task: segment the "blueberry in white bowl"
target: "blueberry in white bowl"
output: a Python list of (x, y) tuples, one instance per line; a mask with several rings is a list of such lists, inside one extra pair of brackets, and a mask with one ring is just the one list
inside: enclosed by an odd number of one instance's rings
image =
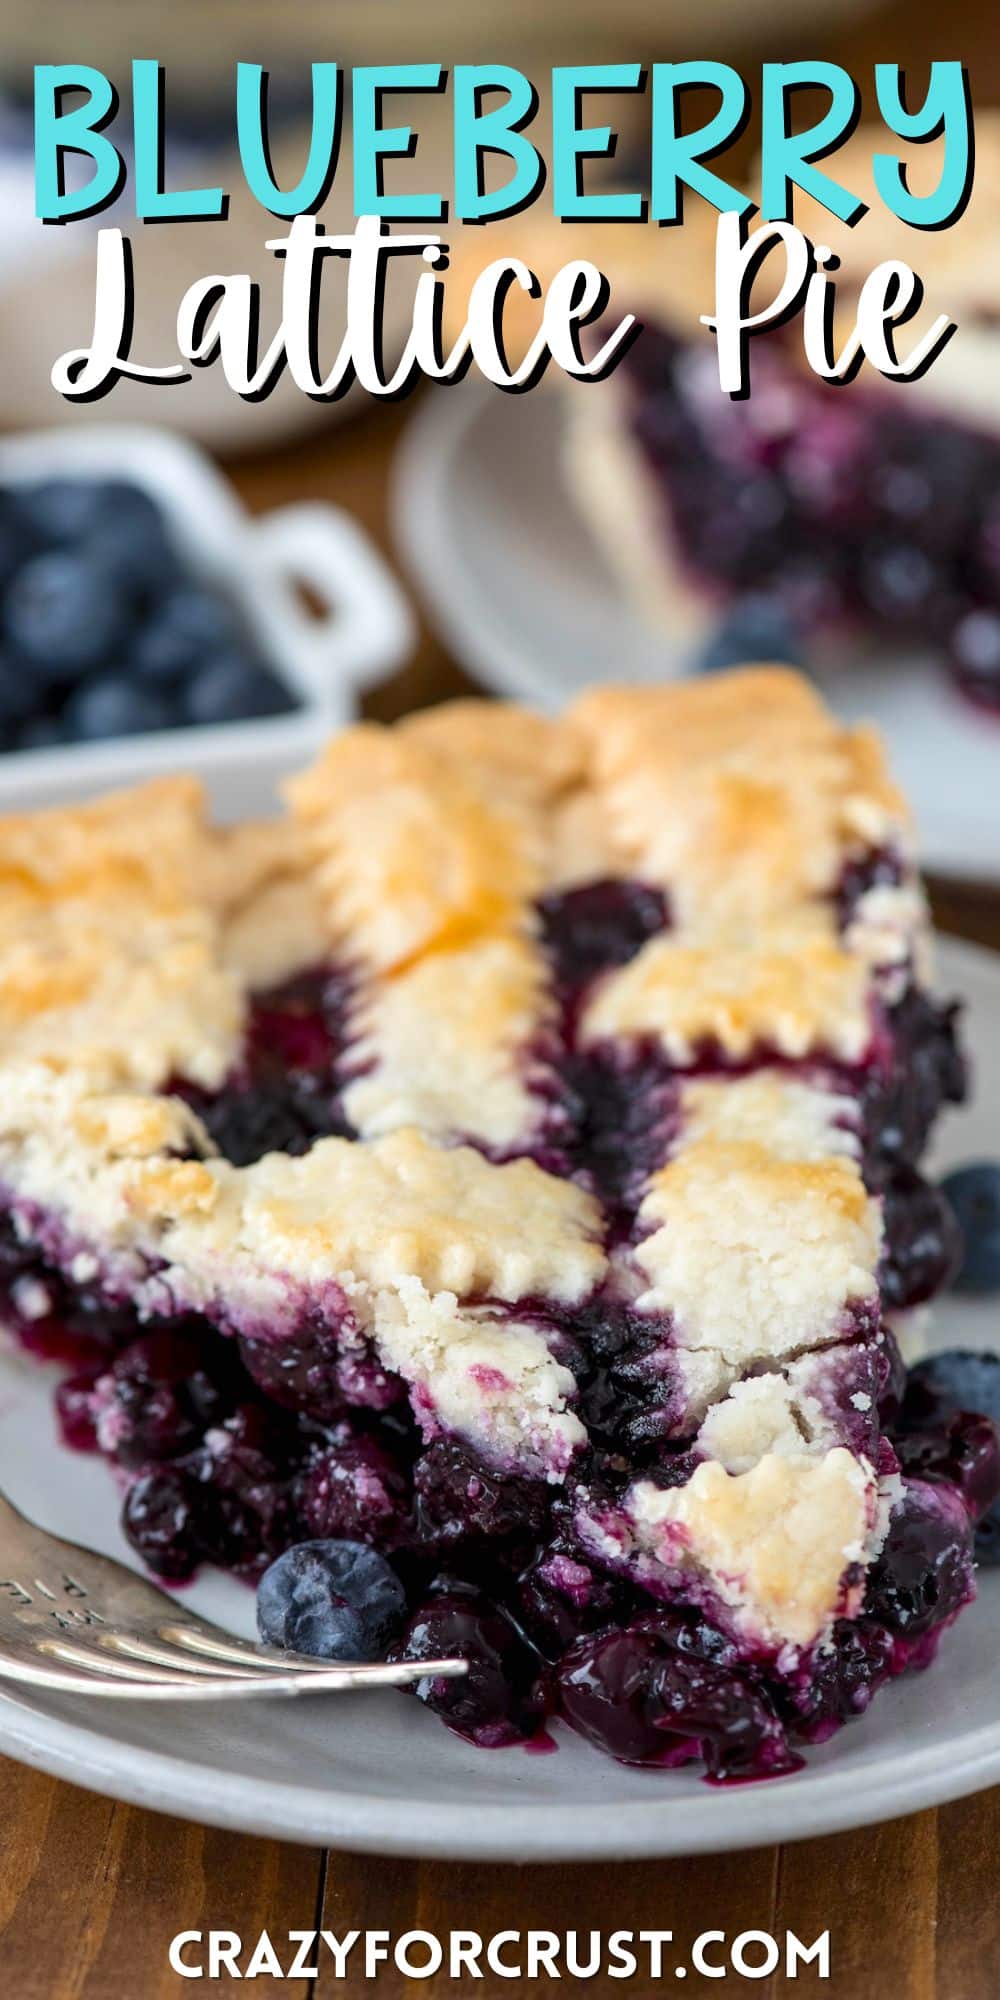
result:
[(383, 1658), (390, 1642), (402, 1624), (406, 1609), (404, 1589), (390, 1564), (367, 1544), (344, 1540), (320, 1540), (293, 1545), (272, 1563), (261, 1578), (257, 1593), (258, 1630), (263, 1643), (318, 1658), (365, 1663)]
[(296, 708), (296, 697), (264, 660), (232, 601), (186, 569), (158, 504), (148, 492), (126, 480), (79, 476), (9, 486), (0, 492), (0, 745), (25, 750), (276, 716)]

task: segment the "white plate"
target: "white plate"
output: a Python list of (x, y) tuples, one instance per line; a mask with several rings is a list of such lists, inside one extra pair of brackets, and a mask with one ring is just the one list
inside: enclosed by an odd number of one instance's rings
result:
[[(462, 1744), (411, 1699), (393, 1693), (316, 1698), (253, 1712), (200, 1705), (197, 1711), (103, 1707), (97, 1701), (0, 1696), (0, 1751), (85, 1786), (212, 1824), (380, 1852), (519, 1860), (694, 1853), (811, 1836), (891, 1817), (963, 1795), (1000, 1780), (1000, 1573), (984, 1576), (979, 1600), (946, 1636), (934, 1668), (883, 1692), (867, 1716), (809, 1755), (807, 1768), (786, 1779), (727, 1790), (706, 1786), (692, 1772), (628, 1771), (557, 1727), (559, 1754), (544, 1757), (517, 1749), (481, 1753)], [(0, 1354), (0, 1452), (5, 1488), (40, 1524), (134, 1563), (118, 1531), (115, 1482), (105, 1462), (65, 1451), (56, 1442), (50, 1398), (55, 1372), (9, 1350)], [(941, 987), (969, 997), (969, 1037), (977, 1072), (976, 1106), (946, 1124), (938, 1164), (1000, 1151), (1000, 957), (947, 942), (941, 948)], [(252, 1632), (253, 1595), (233, 1579), (210, 1574), (182, 1593), (182, 1601), (240, 1632)], [(996, 1306), (947, 1303), (939, 1312), (938, 1345), (996, 1340)]]
[[(514, 397), (465, 384), (461, 393), (429, 392), (404, 441), (397, 467), (394, 513), (398, 543), (434, 619), (451, 648), (485, 684), (543, 707), (558, 707), (591, 682), (612, 679), (655, 683), (682, 674), (685, 664), (664, 633), (644, 623), (578, 515), (563, 471), (563, 397), (556, 392)], [(957, 697), (943, 669), (927, 658), (894, 656), (888, 660), (860, 663), (823, 678), (824, 696), (845, 719), (877, 721), (892, 745), (894, 771), (916, 810), (925, 867), (970, 878), (1000, 877), (1000, 721)], [(601, 394), (600, 386), (579, 386), (576, 394)]]

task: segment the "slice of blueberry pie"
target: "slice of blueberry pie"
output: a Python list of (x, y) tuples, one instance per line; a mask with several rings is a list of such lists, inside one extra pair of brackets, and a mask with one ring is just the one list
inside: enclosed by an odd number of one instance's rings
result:
[[(954, 319), (958, 330), (919, 381), (886, 381), (867, 365), (847, 390), (824, 382), (804, 362), (800, 319), (752, 339), (750, 397), (733, 402), (720, 391), (714, 342), (697, 317), (712, 310), (715, 217), (694, 206), (681, 231), (617, 230), (622, 245), (589, 244), (599, 262), (620, 258), (619, 303), (635, 302), (644, 330), (612, 377), (597, 389), (568, 393), (570, 471), (577, 500), (638, 601), (695, 655), (714, 661), (716, 626), (729, 659), (776, 656), (839, 664), (851, 644), (931, 649), (971, 699), (1000, 710), (1000, 439), (997, 186), (1000, 181), (1000, 116), (985, 111), (978, 120), (976, 178), (969, 209), (946, 231), (912, 230), (893, 220), (872, 190), (870, 157), (884, 146), (884, 134), (863, 128), (837, 155), (838, 177), (871, 204), (851, 230), (814, 203), (799, 201), (794, 218), (814, 243), (830, 246), (838, 257), (838, 350), (853, 324), (859, 288), (869, 271), (886, 258), (905, 258), (925, 281), (926, 304), (915, 322), (896, 336), (902, 355), (940, 312)], [(916, 148), (906, 178), (916, 193), (939, 174), (939, 147)], [(772, 298), (778, 281), (766, 264), (754, 298)]]
[[(670, 689), (593, 691), (558, 723), (484, 701), (346, 731), (289, 790), (285, 820), (216, 832), (186, 780), (0, 823), (0, 1281), (4, 1322), (28, 1347), (69, 1364), (56, 1396), (67, 1443), (104, 1452), (123, 1479), (125, 1533), (155, 1573), (180, 1580), (207, 1560), (253, 1578), (293, 1544), (368, 1543), (393, 1567), (394, 1649), (415, 1660), (457, 1650), (471, 1662), (464, 1682), (420, 1682), (420, 1697), (456, 1729), (484, 1745), (529, 1738), (554, 1713), (618, 1758), (670, 1765), (700, 1756), (718, 1778), (782, 1772), (908, 1665), (923, 1665), (973, 1590), (971, 1530), (1000, 1484), (993, 1428), (954, 1414), (907, 1456), (899, 1337), (948, 1273), (956, 1250), (949, 1211), (917, 1165), (938, 1109), (964, 1092), (952, 1010), (929, 997), (927, 924), (904, 809), (871, 736), (839, 727), (794, 673), (766, 668)], [(362, 1574), (353, 1555), (319, 1561)]]

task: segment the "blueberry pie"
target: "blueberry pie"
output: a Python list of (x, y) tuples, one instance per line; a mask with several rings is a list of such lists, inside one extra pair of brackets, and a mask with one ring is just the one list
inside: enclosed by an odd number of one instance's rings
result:
[[(713, 626), (732, 626), (730, 660), (757, 656), (758, 632), (783, 635), (758, 656), (840, 662), (848, 645), (931, 647), (968, 697), (1000, 710), (1000, 342), (998, 331), (996, 185), (1000, 178), (1000, 116), (984, 112), (978, 120), (976, 181), (969, 209), (956, 225), (941, 232), (909, 230), (889, 216), (876, 198), (853, 230), (808, 201), (796, 206), (795, 219), (812, 240), (836, 251), (843, 344), (864, 276), (886, 257), (904, 257), (926, 282), (926, 304), (914, 326), (921, 331), (941, 311), (955, 319), (958, 331), (918, 382), (887, 382), (867, 366), (847, 390), (824, 383), (804, 363), (800, 319), (752, 340), (751, 395), (735, 403), (720, 393), (714, 343), (697, 318), (712, 309), (715, 224), (713, 212), (693, 209), (681, 232), (615, 231), (621, 246), (597, 245), (597, 261), (620, 257), (619, 304), (635, 301), (644, 330), (610, 380), (588, 393), (568, 392), (572, 490), (619, 570), (649, 614), (711, 660)], [(862, 195), (871, 187), (871, 157), (885, 137), (864, 129), (837, 155), (839, 178)], [(940, 172), (939, 148), (931, 146), (907, 170), (912, 187)], [(898, 338), (904, 354), (913, 339), (908, 328)], [(777, 282), (765, 269), (760, 296)]]
[(214, 831), (195, 785), (171, 779), (87, 805), (0, 822), (0, 1276), (4, 1322), (26, 1346), (69, 1367), (56, 1395), (66, 1442), (104, 1453), (122, 1479), (124, 1532), (155, 1573), (180, 1580), (206, 1560), (253, 1577), (290, 1545), (344, 1538), (387, 1556), (406, 1596), (391, 1644), (415, 1660), (458, 1649), (471, 1661), (466, 1681), (419, 1683), (420, 1697), (456, 1729), (483, 1745), (529, 1738), (554, 1713), (618, 1758), (671, 1765), (699, 1756), (716, 1778), (781, 1773), (907, 1666), (924, 1664), (973, 1590), (971, 1532), (1000, 1484), (993, 1427), (952, 1412), (907, 1442), (899, 1338), (948, 1274), (956, 1249), (949, 1211), (917, 1165), (938, 1110), (964, 1093), (953, 1009), (930, 998), (927, 925), (905, 810), (870, 734), (838, 726), (794, 672), (766, 667), (674, 688), (593, 690), (559, 722), (478, 701), (346, 731), (290, 786), (283, 820)]

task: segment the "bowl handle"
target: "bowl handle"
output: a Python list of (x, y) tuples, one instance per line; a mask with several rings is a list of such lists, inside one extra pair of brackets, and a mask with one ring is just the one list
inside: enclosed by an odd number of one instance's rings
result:
[[(401, 664), (416, 643), (416, 621), (399, 583), (366, 534), (349, 514), (324, 502), (303, 502), (274, 510), (250, 524), (255, 550), (282, 573), (288, 587), (285, 617), (291, 619), (294, 644), (318, 676), (329, 680), (331, 672), (354, 687), (368, 687)], [(294, 583), (306, 585), (324, 608), (313, 616), (297, 600)]]

